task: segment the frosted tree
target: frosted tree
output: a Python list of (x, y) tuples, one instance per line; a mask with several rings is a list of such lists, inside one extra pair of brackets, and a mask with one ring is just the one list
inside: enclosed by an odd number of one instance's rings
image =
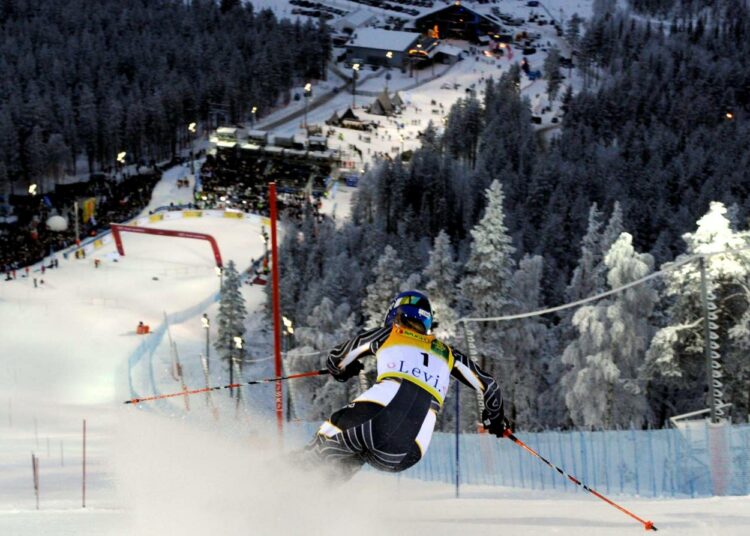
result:
[(373, 272), (375, 281), (366, 287), (366, 296), (363, 302), (363, 314), (366, 321), (365, 328), (371, 328), (376, 327), (382, 323), (384, 316), (391, 301), (399, 291), (403, 276), (403, 261), (399, 258), (395, 249), (389, 245), (387, 245)]
[(593, 203), (589, 210), (587, 231), (581, 241), (581, 254), (570, 284), (566, 290), (566, 298), (570, 301), (577, 300), (595, 294), (602, 286), (601, 276), (598, 269), (601, 258), (601, 254), (599, 246), (602, 226), (601, 214), (596, 203)]
[[(487, 203), (483, 217), (471, 231), (472, 240), (469, 258), (465, 268), (465, 275), (460, 285), (461, 296), (468, 304), (468, 313), (475, 317), (493, 317), (507, 312), (511, 303), (509, 287), (514, 267), (513, 255), (515, 250), (505, 224), (503, 187), (499, 181), (494, 180), (486, 191)], [(501, 328), (493, 324), (482, 324), (480, 329), (476, 329), (480, 363), (492, 372), (497, 366), (485, 363), (485, 356), (498, 358), (502, 357), (501, 342)]]
[(440, 338), (452, 339), (456, 333), (456, 322), (458, 318), (455, 310), (458, 291), (457, 284), (457, 278), (458, 266), (455, 260), (455, 253), (447, 233), (442, 229), (436, 238), (430, 255), (428, 264), (423, 273), (423, 277), (427, 280), (426, 288), (438, 326), (435, 330), (435, 334)]
[[(550, 366), (551, 358), (548, 328), (539, 316), (506, 322), (503, 338), (504, 351), (509, 356), (507, 361), (503, 361), (503, 383), (508, 415), (517, 426), (526, 430), (543, 428), (545, 424), (540, 417), (540, 395), (549, 389), (546, 372)], [(541, 304), (541, 281), (543, 269), (543, 260), (541, 256), (530, 256), (526, 255), (520, 262), (512, 277), (509, 291), (515, 313), (529, 312), (539, 309)]]
[[(648, 363), (652, 372), (658, 374), (664, 383), (672, 413), (705, 408), (707, 404), (705, 388), (708, 384), (704, 354), (704, 320), (702, 307), (700, 266), (698, 260), (678, 265), (692, 255), (711, 254), (731, 249), (738, 250), (750, 246), (750, 231), (733, 231), (723, 203), (713, 202), (707, 214), (698, 220), (696, 232), (683, 235), (687, 248), (685, 253), (662, 268), (667, 269), (665, 293), (671, 304), (667, 311), (670, 322), (655, 334), (648, 352)], [(726, 399), (732, 401), (736, 416), (741, 419), (750, 409), (750, 396), (746, 385), (750, 378), (750, 362), (746, 359), (750, 343), (750, 250), (704, 257), (709, 288), (715, 296), (716, 313), (715, 330), (724, 374), (719, 380), (724, 383)]]
[[(654, 330), (651, 320), (658, 298), (658, 294), (651, 283), (647, 282), (622, 291), (615, 295), (607, 311), (612, 350), (615, 364), (619, 371), (618, 383), (613, 386), (610, 425), (618, 427), (639, 426), (646, 422), (647, 412), (645, 393), (645, 378), (643, 374), (646, 352)], [(618, 288), (653, 273), (654, 265), (653, 257), (646, 253), (640, 254), (635, 251), (630, 233), (622, 233), (609, 250), (605, 258), (605, 263), (608, 269), (607, 281), (610, 288)]]
[(466, 265), (466, 275), (461, 284), (462, 297), (471, 303), (471, 314), (479, 316), (490, 316), (500, 314), (509, 303), (508, 286), (514, 267), (513, 254), (516, 252), (504, 221), (504, 195), (501, 183), (495, 179), (486, 191), (487, 203), (483, 216), (479, 222), (471, 231), (472, 241), (469, 259)]
[[(327, 356), (330, 349), (353, 336), (356, 330), (354, 316), (348, 303), (335, 304), (328, 297), (324, 297), (307, 318), (304, 326), (295, 329), (295, 347), (284, 359), (285, 372), (296, 373), (323, 368)], [(354, 381), (343, 385), (329, 376), (311, 378), (303, 382), (295, 382), (288, 385), (292, 402), (292, 411), (296, 419), (315, 420), (326, 418), (335, 410), (348, 403), (359, 391)]]
[[(573, 324), (578, 333), (577, 338), (566, 347), (561, 360), (572, 368), (562, 378), (566, 404), (573, 422), (577, 426), (596, 429), (642, 425), (646, 416), (646, 402), (642, 379), (640, 373), (651, 332), (649, 322), (658, 294), (647, 284), (642, 284), (618, 293), (607, 299), (580, 308), (573, 316)], [(649, 254), (637, 254), (632, 245), (632, 236), (624, 232), (606, 255), (607, 281), (610, 288), (616, 288), (648, 275), (653, 269), (653, 259)]]
[(230, 260), (224, 268), (219, 310), (217, 318), (218, 328), (218, 336), (213, 344), (220, 358), (230, 366), (232, 357), (242, 360), (242, 350), (238, 350), (235, 345), (234, 337), (244, 337), (246, 329), (244, 323), (247, 314), (244, 297), (241, 292), (241, 280), (236, 268), (234, 261)]
[(603, 259), (607, 251), (623, 231), (622, 212), (620, 205), (616, 201), (614, 205), (612, 214), (605, 228), (603, 228), (602, 214), (595, 203), (590, 206), (587, 231), (581, 242), (581, 254), (570, 284), (566, 290), (566, 298), (570, 301), (582, 299), (602, 292), (605, 287), (605, 275), (606, 269)]

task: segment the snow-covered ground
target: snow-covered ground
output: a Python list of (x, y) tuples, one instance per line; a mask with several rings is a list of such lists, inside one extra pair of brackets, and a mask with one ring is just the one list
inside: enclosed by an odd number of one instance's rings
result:
[[(189, 413), (181, 396), (162, 404), (123, 405), (132, 396), (129, 379), (140, 396), (182, 390), (172, 376), (173, 359), (168, 338), (177, 346), (188, 389), (204, 387), (199, 357), (206, 344), (199, 317), (204, 310), (215, 321), (217, 281), (210, 250), (205, 242), (131, 234), (124, 236), (126, 255), (118, 259), (111, 244), (96, 251), (103, 264), (95, 269), (92, 258), (60, 260), (60, 268), (47, 271), (38, 289), (26, 278), (0, 283), (0, 393), (0, 535), (202, 534), (220, 531), (224, 534), (328, 534), (354, 526), (361, 535), (432, 533), (440, 535), (503, 532), (515, 534), (617, 534), (642, 530), (636, 522), (590, 495), (465, 486), (458, 500), (451, 485), (417, 481), (368, 472), (338, 487), (323, 482), (320, 475), (298, 471), (283, 461), (271, 413), (273, 394), (270, 385), (246, 388), (240, 412), (224, 391), (215, 392), (210, 402), (218, 410), (214, 416), (204, 395), (191, 396)], [(650, 500), (616, 496), (617, 501), (671, 534), (745, 534), (750, 522), (750, 497), (686, 500)], [(225, 260), (234, 259), (242, 270), (263, 251), (259, 219), (201, 217), (154, 222), (153, 226), (210, 233), (217, 239)], [(260, 313), (264, 300), (261, 287), (243, 285), (249, 313), (245, 380), (272, 374), (267, 331)], [(187, 174), (186, 168), (173, 168), (156, 188), (151, 207), (185, 200), (187, 189), (176, 189), (175, 180)], [(338, 184), (323, 209), (345, 219), (352, 190)], [(82, 420), (88, 423), (86, 509), (82, 508)], [(173, 318), (168, 334), (135, 335), (135, 325), (141, 320), (155, 328), (163, 323), (165, 313)], [(40, 458), (40, 509), (36, 511), (30, 459), (33, 452)], [(226, 382), (226, 373), (212, 360), (211, 385)], [(303, 436), (286, 435), (284, 449), (300, 447)], [(153, 354), (138, 350), (153, 340)]]
[[(190, 397), (188, 412), (184, 396), (156, 404), (123, 405), (130, 397), (181, 391), (181, 385), (173, 376), (175, 358), (169, 343), (174, 340), (188, 389), (206, 385), (199, 357), (205, 350), (205, 335), (199, 317), (206, 311), (213, 322), (218, 309), (214, 299), (219, 283), (206, 242), (127, 233), (124, 237), (126, 255), (120, 259), (110, 243), (86, 259), (60, 258), (60, 268), (31, 275), (45, 281), (35, 289), (32, 278), (0, 283), (0, 535), (201, 534), (329, 534), (353, 528), (361, 535), (416, 534), (619, 534), (644, 530), (637, 522), (589, 495), (463, 485), (460, 498), (455, 498), (453, 486), (367, 472), (340, 486), (331, 486), (315, 473), (301, 472), (286, 464), (281, 452), (301, 446), (304, 437), (288, 433), (280, 448), (272, 416), (273, 388), (269, 385), (246, 388), (239, 409), (224, 391)], [(382, 123), (373, 134), (335, 128), (330, 140), (333, 147), (358, 146), (364, 155), (355, 165), (364, 167), (379, 152), (392, 154), (418, 146), (417, 134), (431, 121), (440, 128), (451, 105), (472, 86), (481, 93), (483, 79), (505, 72), (511, 61), (472, 55), (435, 80), (400, 93), (408, 106), (402, 116), (392, 119), (368, 115), (361, 108), (375, 97), (356, 95), (356, 114)], [(614, 496), (615, 500), (670, 534), (745, 535), (750, 524), (750, 496), (686, 500), (659, 500)], [(154, 227), (209, 233), (217, 239), (225, 262), (233, 258), (241, 271), (264, 252), (260, 219), (192, 217), (151, 222)], [(244, 380), (272, 375), (269, 335), (261, 310), (265, 301), (262, 287), (242, 285), (248, 311)], [(159, 206), (191, 202), (193, 187), (177, 188), (177, 179), (189, 177), (188, 167), (175, 167), (163, 176), (144, 215)], [(337, 182), (323, 202), (323, 211), (342, 221), (348, 217), (354, 189)], [(351, 93), (341, 93), (324, 106), (310, 111), (308, 122), (321, 124), (335, 111), (342, 112), (353, 103)], [(591, 1), (545, 0), (552, 16), (590, 15)], [(536, 114), (544, 105), (545, 81), (523, 84)], [(82, 508), (82, 420), (88, 423), (86, 509)], [(485, 11), (496, 5), (511, 15), (528, 16), (525, 0), (474, 6)], [(36, 511), (31, 466), (31, 452), (40, 458), (40, 509)], [(134, 334), (139, 320), (157, 329), (168, 316), (170, 329), (144, 336)], [(211, 348), (211, 386), (227, 382)], [(417, 80), (393, 71), (392, 88), (411, 86)], [(254, 4), (270, 5), (287, 16), (292, 5), (280, 0), (262, 0)], [(361, 84), (364, 91), (379, 91), (386, 80), (381, 75)], [(342, 0), (324, 2), (337, 8), (356, 9), (362, 5)], [(299, 127), (299, 118), (275, 130), (287, 135)], [(303, 103), (294, 101), (290, 108), (265, 119), (272, 123)], [(542, 52), (530, 57), (533, 69), (541, 68)]]

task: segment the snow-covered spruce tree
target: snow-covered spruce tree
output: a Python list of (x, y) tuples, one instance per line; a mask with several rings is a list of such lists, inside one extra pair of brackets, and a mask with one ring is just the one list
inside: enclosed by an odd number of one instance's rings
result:
[[(403, 262), (399, 257), (397, 252), (392, 246), (387, 245), (373, 272), (375, 278), (374, 282), (368, 285), (365, 299), (362, 304), (362, 313), (365, 318), (365, 327), (369, 329), (382, 325), (385, 314), (392, 300), (401, 289), (401, 285), (404, 281), (403, 268)], [(376, 363), (374, 359), (366, 358), (362, 360), (364, 368), (360, 375), (360, 387), (363, 389), (375, 380)]]
[(232, 356), (241, 360), (242, 356), (235, 347), (234, 337), (244, 337), (246, 331), (244, 323), (247, 314), (244, 297), (241, 292), (241, 280), (236, 268), (234, 261), (230, 260), (224, 268), (219, 311), (217, 318), (218, 328), (218, 336), (213, 344), (220, 358), (230, 366)]
[[(647, 355), (650, 371), (656, 375), (654, 390), (660, 393), (654, 403), (658, 418), (663, 420), (672, 415), (707, 407), (707, 395), (708, 382), (704, 352), (704, 333), (700, 266), (697, 260), (667, 272), (666, 278), (666, 294), (670, 304), (667, 310), (669, 323), (655, 334)], [(733, 420), (745, 420), (750, 410), (750, 361), (747, 357), (750, 346), (750, 251), (709, 256), (705, 260), (709, 288), (716, 297), (716, 329), (724, 374), (720, 380), (724, 385), (725, 400), (733, 404), (732, 410)], [(726, 215), (726, 209), (722, 203), (712, 202), (707, 214), (700, 218), (696, 232), (683, 235), (687, 248), (685, 254), (677, 257), (676, 263), (692, 255), (713, 253), (731, 249), (740, 249), (750, 246), (750, 231), (733, 231)]]
[(570, 285), (566, 288), (566, 297), (569, 302), (585, 298), (602, 292), (606, 286), (606, 267), (604, 263), (604, 256), (615, 241), (623, 233), (622, 212), (620, 205), (617, 201), (614, 205), (612, 214), (606, 227), (602, 229), (603, 225), (602, 214), (595, 203), (590, 207), (587, 231), (581, 242), (581, 254), (578, 264), (574, 270)]
[[(356, 330), (355, 321), (350, 306), (346, 303), (336, 304), (325, 296), (305, 321), (305, 326), (297, 328), (295, 332), (296, 346), (285, 359), (285, 372), (296, 373), (323, 368), (330, 349), (352, 337)], [(311, 378), (301, 382), (292, 382), (288, 384), (295, 418), (306, 420), (317, 420), (326, 418), (335, 410), (345, 405), (360, 392), (356, 382), (348, 382), (345, 386), (328, 376), (318, 378)], [(318, 355), (309, 355), (318, 351)]]
[[(465, 268), (465, 275), (460, 284), (461, 297), (467, 305), (467, 314), (474, 317), (488, 317), (497, 316), (508, 312), (511, 301), (509, 286), (513, 274), (514, 264), (513, 255), (515, 251), (505, 225), (503, 204), (504, 200), (503, 188), (500, 182), (495, 179), (486, 191), (487, 202), (483, 217), (471, 231), (472, 239), (469, 258)], [(503, 356), (502, 339), (503, 328), (496, 323), (471, 324), (476, 334), (477, 349), (480, 365), (500, 379), (501, 386), (505, 384), (500, 365)]]
[[(579, 336), (565, 348), (562, 360), (571, 367), (562, 380), (566, 403), (575, 426), (593, 429), (604, 429), (633, 426), (640, 427), (645, 423), (647, 414), (644, 384), (641, 372), (647, 346), (652, 330), (649, 320), (658, 296), (649, 284), (641, 284), (591, 305), (582, 306), (572, 317)], [(616, 288), (643, 277), (653, 272), (653, 258), (648, 254), (637, 254), (633, 248), (631, 235), (623, 233), (604, 258), (608, 269), (607, 280), (610, 288)]]
[(403, 269), (403, 261), (399, 258), (395, 249), (388, 244), (384, 250), (383, 254), (378, 261), (373, 273), (375, 281), (367, 286), (367, 293), (362, 305), (362, 312), (365, 319), (365, 327), (369, 329), (381, 325), (385, 314), (391, 301), (400, 290), (400, 285), (404, 278)]
[(435, 318), (439, 325), (434, 331), (435, 335), (440, 338), (450, 340), (456, 335), (456, 322), (458, 318), (455, 308), (458, 291), (457, 285), (458, 265), (455, 259), (455, 252), (448, 235), (445, 231), (441, 230), (435, 240), (433, 248), (430, 254), (429, 261), (423, 273), (423, 277), (427, 281), (426, 288), (433, 310)]

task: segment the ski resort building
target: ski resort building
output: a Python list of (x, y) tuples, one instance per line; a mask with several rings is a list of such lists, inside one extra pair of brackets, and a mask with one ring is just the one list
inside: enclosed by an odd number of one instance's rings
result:
[[(399, 31), (393, 31), (376, 28), (360, 28), (352, 35), (352, 39), (347, 45), (347, 62), (352, 63), (360, 63), (381, 66), (388, 66), (405, 70), (408, 64), (410, 50), (415, 49), (421, 44), (422, 37), (419, 33)], [(391, 53), (391, 59), (386, 55)]]
[(500, 21), (490, 14), (481, 14), (457, 2), (446, 7), (440, 7), (424, 14), (414, 20), (414, 26), (416, 30), (435, 39), (459, 39), (468, 41), (472, 43), (480, 43), (484, 40), (488, 40), (488, 36), (498, 35), (504, 33)]
[(392, 96), (388, 94), (386, 90), (383, 90), (373, 102), (368, 109), (369, 113), (376, 115), (389, 116), (397, 114), (403, 106), (403, 102), (398, 93), (397, 93)]

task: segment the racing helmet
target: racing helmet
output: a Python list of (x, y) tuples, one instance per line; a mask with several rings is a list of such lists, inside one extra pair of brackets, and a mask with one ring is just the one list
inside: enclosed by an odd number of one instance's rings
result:
[(383, 324), (385, 326), (391, 326), (395, 322), (425, 334), (429, 334), (433, 324), (433, 312), (429, 300), (425, 294), (414, 290), (409, 290), (398, 294), (391, 303), (386, 313)]

